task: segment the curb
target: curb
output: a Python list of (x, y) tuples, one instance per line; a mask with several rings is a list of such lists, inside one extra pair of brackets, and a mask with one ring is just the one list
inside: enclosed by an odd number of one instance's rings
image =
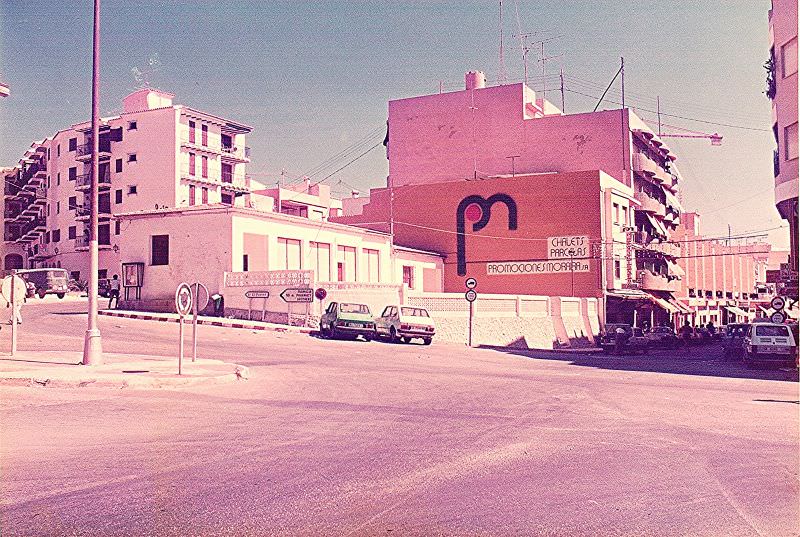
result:
[[(265, 331), (271, 331), (285, 333), (289, 332), (309, 334), (315, 331), (315, 329), (304, 327), (299, 327), (259, 324), (254, 324), (250, 322), (234, 319), (218, 320), (198, 319), (198, 324), (202, 325), (243, 329)], [(104, 316), (135, 319), (179, 323), (179, 318), (158, 316), (145, 313), (127, 313), (105, 310), (101, 310), (97, 313)], [(191, 321), (184, 321), (185, 325)]]
[(210, 377), (164, 378), (149, 378), (145, 377), (119, 378), (115, 375), (108, 375), (112, 378), (89, 377), (69, 379), (28, 374), (24, 373), (17, 376), (7, 375), (0, 375), (0, 386), (34, 387), (71, 388), (93, 387), (121, 389), (125, 388), (136, 389), (154, 389), (188, 387), (204, 384), (218, 384), (233, 383), (248, 376), (246, 370), (243, 366), (237, 366), (237, 372)]

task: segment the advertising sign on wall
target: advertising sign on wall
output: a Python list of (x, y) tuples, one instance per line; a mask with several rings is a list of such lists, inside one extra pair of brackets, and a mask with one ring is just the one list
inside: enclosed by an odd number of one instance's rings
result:
[(569, 273), (577, 273), (590, 272), (589, 260), (581, 260), (577, 261), (530, 261), (502, 262), (486, 263), (486, 274), (490, 276), (515, 275), (525, 275)]
[(589, 236), (558, 236), (556, 237), (548, 237), (548, 259), (560, 259), (583, 258), (589, 257)]

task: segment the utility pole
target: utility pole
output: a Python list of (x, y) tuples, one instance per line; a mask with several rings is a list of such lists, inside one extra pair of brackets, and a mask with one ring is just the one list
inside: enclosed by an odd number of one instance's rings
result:
[(624, 61), (624, 57), (621, 57), (621, 65), (620, 69), (621, 75), (621, 85), (622, 105), (623, 110), (625, 107), (625, 84)]
[(661, 128), (661, 124), (660, 103), (660, 96), (657, 96), (657, 110), (658, 130), (658, 134), (660, 138), (662, 133)]
[(564, 83), (563, 66), (560, 70), (560, 80), (561, 102), (561, 109), (562, 113), (565, 113), (565, 94)]
[(101, 365), (103, 361), (101, 336), (98, 326), (98, 283), (99, 261), (98, 231), (99, 141), (99, 126), (100, 121), (99, 102), (100, 33), (100, 0), (94, 0), (92, 86), (92, 133), (91, 184), (89, 244), (90, 260), (88, 299), (88, 317), (82, 361), (83, 365)]
[(499, 76), (498, 76), (500, 85), (504, 85), (507, 81), (507, 75), (504, 56), (504, 38), (503, 15), (503, 1), (499, 0), (499, 37), (500, 41), (499, 46)]

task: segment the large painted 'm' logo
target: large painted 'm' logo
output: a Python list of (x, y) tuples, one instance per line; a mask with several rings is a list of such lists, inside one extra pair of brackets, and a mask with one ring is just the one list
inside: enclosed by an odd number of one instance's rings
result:
[(478, 195), (471, 195), (464, 198), (458, 205), (456, 216), (457, 238), (457, 274), (465, 277), (466, 270), (465, 220), (473, 221), (472, 228), (473, 233), (482, 230), (488, 223), (491, 217), (491, 209), (494, 204), (499, 202), (504, 204), (508, 210), (508, 230), (517, 230), (517, 204), (508, 194), (499, 193), (491, 196), (488, 199)]

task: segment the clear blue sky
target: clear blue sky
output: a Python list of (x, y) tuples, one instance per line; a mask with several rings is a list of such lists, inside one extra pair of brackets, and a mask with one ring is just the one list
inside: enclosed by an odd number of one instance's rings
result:
[[(151, 85), (175, 93), (177, 102), (253, 125), (249, 140), (254, 156), (249, 172), (262, 182), (276, 182), (282, 169), (295, 178), (363, 138), (363, 150), (382, 139), (380, 128), (386, 120), (387, 100), (435, 92), (441, 79), (448, 89), (461, 89), (465, 70), (482, 69), (493, 82), (498, 76), (498, 1), (253, 2), (104, 0), (102, 11), (102, 114), (119, 112), (122, 97), (137, 87), (130, 69), (147, 67), (148, 58), (157, 53), (162, 66), (151, 77)], [(705, 233), (724, 234), (731, 223), (734, 233), (776, 227), (783, 223), (774, 207), (769, 102), (763, 94), (765, 74), (762, 65), (768, 54), (767, 0), (672, 1), (663, 2), (599, 1), (544, 2), (517, 0), (523, 32), (543, 30), (558, 38), (547, 44), (546, 55), (564, 54), (547, 67), (552, 75), (562, 63), (571, 90), (598, 96), (617, 69), (620, 55), (626, 58), (626, 103), (653, 110), (659, 94), (664, 113), (764, 130), (746, 130), (665, 117), (665, 132), (678, 132), (677, 127), (723, 134), (724, 144), (714, 148), (705, 140), (670, 140), (685, 178), (682, 188), (685, 208), (700, 211)], [(92, 0), (69, 2), (1, 0), (0, 5), (0, 79), (12, 85), (12, 96), (0, 102), (0, 165), (14, 164), (32, 141), (90, 116), (91, 38)], [(327, 181), (339, 192), (384, 185), (388, 167), (381, 146)], [(504, 0), (507, 69), (509, 79), (523, 78), (514, 0)], [(567, 112), (590, 111), (596, 100), (567, 91)], [(321, 170), (313, 179), (321, 179), (360, 153), (360, 146)], [(769, 236), (776, 247), (788, 247), (788, 231), (779, 229)], [(531, 53), (530, 72), (538, 73), (535, 54)], [(550, 99), (559, 102), (561, 95), (547, 92)], [(654, 114), (639, 112), (647, 120)]]

